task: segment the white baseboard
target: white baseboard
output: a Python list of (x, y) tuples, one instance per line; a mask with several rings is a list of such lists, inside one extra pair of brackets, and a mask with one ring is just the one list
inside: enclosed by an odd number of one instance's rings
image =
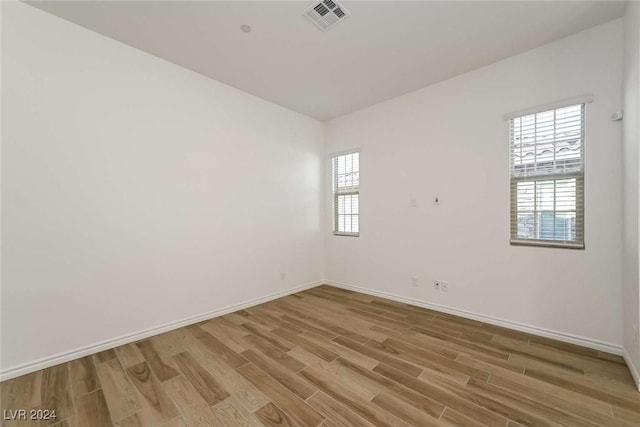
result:
[(626, 349), (623, 349), (623, 357), (625, 361), (634, 380), (634, 382), (639, 391), (640, 391), (640, 374), (637, 368), (629, 354), (627, 353)]
[(378, 291), (333, 281), (325, 281), (326, 284), (337, 287), (391, 300), (415, 306), (421, 307), (491, 324), (531, 334), (553, 339), (560, 341), (578, 345), (601, 351), (618, 355), (623, 355), (622, 347), (613, 344), (592, 339), (564, 333), (521, 323), (454, 308), (438, 304), (430, 303), (408, 297), (394, 295), (386, 292)]
[(185, 326), (257, 305), (324, 284), (358, 292), (416, 306), (443, 312), (519, 331), (541, 336), (614, 354), (623, 356), (640, 391), (640, 375), (638, 370), (627, 353), (619, 346), (600, 341), (546, 329), (485, 315), (410, 298), (333, 281), (325, 281), (321, 280), (305, 284), (265, 296), (172, 322), (131, 334), (104, 341), (67, 352), (40, 359), (0, 371), (0, 382), (63, 363), (92, 354), (176, 329)]
[(6, 369), (0, 372), (0, 382), (33, 372), (116, 347), (179, 328), (260, 304), (321, 285), (325, 282), (321, 280), (302, 285), (261, 297), (179, 320), (161, 325), (138, 332), (111, 339), (63, 353), (58, 354)]

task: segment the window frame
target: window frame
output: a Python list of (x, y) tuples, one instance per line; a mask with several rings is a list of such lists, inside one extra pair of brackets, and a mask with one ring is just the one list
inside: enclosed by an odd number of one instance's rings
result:
[[(510, 217), (509, 232), (511, 246), (551, 247), (569, 249), (585, 249), (585, 199), (584, 195), (586, 159), (586, 116), (587, 104), (593, 100), (589, 98), (582, 99), (576, 98), (570, 101), (533, 108), (504, 116), (508, 126), (509, 138)], [(553, 111), (564, 108), (580, 105), (581, 111), (581, 122), (580, 170), (564, 173), (555, 173), (525, 176), (515, 176), (513, 172), (514, 168), (514, 157), (513, 152), (514, 136), (512, 132), (514, 120), (530, 115)], [(575, 179), (575, 190), (576, 240), (543, 239), (539, 238), (524, 238), (518, 237), (518, 183), (526, 182), (533, 183), (535, 193), (539, 182), (552, 182), (554, 190), (553, 202), (554, 206), (553, 212), (555, 219), (557, 197), (556, 189), (557, 181)], [(533, 205), (534, 221), (537, 221), (537, 216), (539, 212), (548, 210), (538, 208), (539, 199), (534, 192)], [(535, 225), (535, 230), (539, 231), (539, 225)]]
[[(331, 177), (331, 188), (333, 217), (332, 232), (334, 236), (359, 237), (361, 232), (360, 209), (360, 157), (361, 149), (353, 149), (330, 154), (330, 165), (331, 169), (330, 173)], [(359, 177), (358, 182), (358, 186), (352, 186), (350, 190), (337, 191), (335, 167), (336, 169), (336, 161), (338, 157), (344, 156), (358, 153), (358, 173)], [(338, 231), (339, 221), (339, 216), (338, 201), (340, 196), (348, 196), (351, 195), (358, 195), (358, 232)]]

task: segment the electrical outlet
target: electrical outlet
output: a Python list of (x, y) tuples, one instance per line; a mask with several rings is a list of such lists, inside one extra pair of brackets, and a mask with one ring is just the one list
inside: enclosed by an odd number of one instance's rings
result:
[(410, 199), (410, 207), (414, 208), (417, 207), (417, 202), (415, 198), (411, 198), (413, 199)]
[(284, 281), (286, 279), (286, 275), (285, 272), (280, 272), (280, 280)]
[(416, 277), (412, 277), (411, 280), (411, 284), (413, 287), (417, 287), (418, 285), (418, 278)]
[(448, 292), (448, 282), (441, 282), (441, 290), (444, 292)]
[(441, 289), (441, 283), (438, 281), (434, 281), (434, 289), (438, 291), (442, 290)]
[(440, 204), (440, 197), (438, 196), (434, 196), (433, 201), (433, 205), (435, 206), (439, 206)]

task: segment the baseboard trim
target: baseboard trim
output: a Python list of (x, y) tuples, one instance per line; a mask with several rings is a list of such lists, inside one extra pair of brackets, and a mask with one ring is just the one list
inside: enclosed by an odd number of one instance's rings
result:
[(623, 349), (623, 357), (633, 378), (635, 384), (638, 389), (639, 392), (640, 390), (640, 374), (632, 359), (626, 350), (627, 349)]
[(561, 341), (582, 346), (601, 351), (618, 355), (623, 355), (622, 347), (609, 343), (569, 334), (498, 318), (469, 311), (432, 303), (426, 302), (412, 298), (394, 295), (386, 292), (378, 291), (334, 281), (324, 281), (327, 285), (392, 300), (403, 303), (459, 316), (465, 318), (481, 321), (490, 324)]
[(318, 286), (326, 282), (321, 280), (312, 282), (240, 303), (232, 305), (151, 328), (138, 332), (122, 336), (73, 350), (30, 362), (0, 371), (0, 382), (40, 370), (102, 351), (106, 350), (189, 325), (247, 308)]

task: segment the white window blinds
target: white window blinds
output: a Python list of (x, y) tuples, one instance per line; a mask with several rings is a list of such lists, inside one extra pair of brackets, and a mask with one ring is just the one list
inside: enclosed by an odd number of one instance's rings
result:
[(332, 158), (333, 203), (334, 213), (334, 234), (339, 235), (358, 236), (360, 228), (359, 225), (359, 152), (350, 152), (352, 153), (337, 155)]
[(511, 232), (511, 243), (516, 244), (544, 245), (577, 248), (584, 248), (584, 143), (585, 103), (510, 118)]

